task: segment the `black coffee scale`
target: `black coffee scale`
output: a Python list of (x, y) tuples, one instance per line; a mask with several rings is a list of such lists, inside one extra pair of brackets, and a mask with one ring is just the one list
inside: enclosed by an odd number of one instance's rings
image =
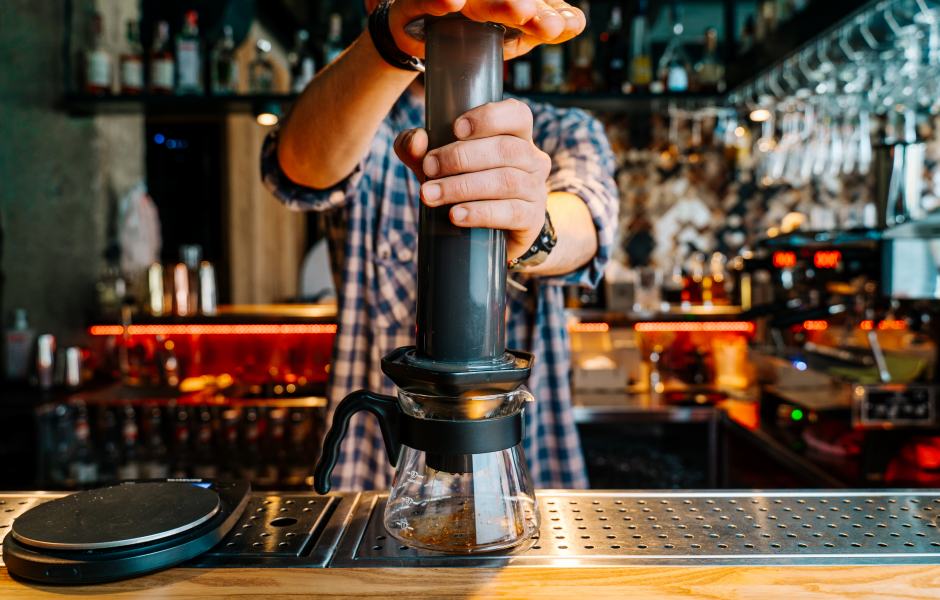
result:
[(250, 498), (250, 486), (247, 482), (223, 483), (196, 479), (132, 482), (76, 493), (41, 504), (25, 512), (15, 520), (3, 543), (3, 560), (10, 573), (18, 577), (44, 583), (63, 584), (82, 584), (106, 582), (144, 574), (186, 562), (204, 553), (221, 541), (241, 517)]

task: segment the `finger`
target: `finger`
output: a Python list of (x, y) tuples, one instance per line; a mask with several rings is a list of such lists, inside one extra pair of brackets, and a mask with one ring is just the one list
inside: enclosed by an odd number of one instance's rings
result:
[(531, 141), (532, 137), (533, 117), (530, 109), (526, 104), (516, 99), (508, 99), (498, 102), (489, 103), (470, 110), (457, 119), (454, 125), (454, 132), (458, 139), (466, 140), (483, 138), (499, 135), (512, 135)]
[(451, 222), (458, 226), (487, 228), (514, 231), (525, 231), (533, 228), (533, 223), (544, 221), (544, 209), (540, 209), (536, 204), (520, 199), (505, 199), (504, 200), (465, 202), (450, 209)]
[(515, 27), (519, 27), (537, 16), (538, 0), (472, 0), (467, 2), (462, 11), (464, 15), (473, 20), (484, 22), (493, 22)]
[(522, 32), (535, 38), (542, 42), (549, 42), (559, 37), (564, 32), (566, 25), (566, 19), (556, 10), (544, 0), (537, 0), (537, 9), (534, 17), (519, 27)]
[(511, 167), (502, 167), (484, 171), (453, 176), (425, 182), (421, 188), (422, 199), (427, 206), (435, 206), (480, 200), (497, 200), (511, 198), (534, 200), (545, 196), (544, 180), (540, 181), (530, 173)]
[(443, 177), (504, 167), (513, 167), (533, 174), (543, 171), (547, 178), (546, 161), (550, 162), (546, 154), (537, 149), (532, 143), (515, 136), (503, 135), (474, 140), (458, 141), (430, 151), (424, 158), (422, 165), (425, 175), (429, 177)]
[(428, 15), (439, 16), (460, 11), (465, 7), (467, 0), (411, 0), (406, 2), (399, 1), (394, 3), (400, 5), (402, 12), (402, 16), (410, 20), (421, 16)]
[(396, 154), (402, 162), (418, 176), (419, 180), (424, 181), (425, 177), (422, 168), (422, 162), (427, 152), (428, 144), (428, 139), (426, 131), (420, 128), (403, 131), (396, 139), (393, 146)]

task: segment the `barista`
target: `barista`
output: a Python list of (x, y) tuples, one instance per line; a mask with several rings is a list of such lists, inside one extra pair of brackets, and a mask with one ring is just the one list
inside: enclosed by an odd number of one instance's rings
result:
[[(507, 60), (525, 53), (538, 45), (563, 43), (585, 28), (584, 13), (560, 0), (397, 0), (393, 3), (365, 0), (373, 23), (333, 62), (311, 81), (280, 128), (269, 135), (262, 150), (262, 176), (276, 196), (291, 208), (320, 211), (329, 233), (331, 260), (339, 275), (339, 328), (334, 351), (329, 396), (332, 407), (357, 388), (393, 395), (395, 387), (380, 371), (380, 358), (393, 349), (414, 343), (418, 201), (430, 206), (447, 205), (455, 226), (505, 229), (511, 275), (521, 286), (509, 286), (506, 346), (532, 352), (536, 358), (528, 384), (537, 402), (526, 410), (526, 453), (535, 486), (557, 488), (586, 488), (587, 477), (572, 413), (569, 385), (569, 341), (565, 325), (562, 284), (596, 285), (609, 256), (618, 205), (613, 158), (601, 125), (583, 111), (511, 99), (470, 110), (453, 124), (457, 142), (429, 152), (424, 123), (423, 82), (417, 71), (408, 69), (405, 58), (424, 56), (423, 44), (405, 34), (405, 25), (421, 16), (458, 12), (480, 22), (498, 22), (522, 31), (522, 36), (507, 41), (504, 50)], [(341, 489), (384, 489), (392, 482), (381, 434), (373, 418), (359, 414), (346, 437), (334, 475), (334, 487)]]

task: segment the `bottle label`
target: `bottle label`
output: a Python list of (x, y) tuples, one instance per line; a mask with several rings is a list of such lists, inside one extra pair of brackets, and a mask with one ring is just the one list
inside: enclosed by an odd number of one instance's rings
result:
[(531, 63), (527, 61), (517, 61), (513, 63), (512, 83), (515, 89), (522, 91), (527, 91), (531, 89), (532, 85), (532, 70)]
[(122, 89), (133, 90), (139, 90), (143, 88), (143, 65), (140, 60), (132, 59), (123, 61), (121, 67), (121, 83)]
[(197, 89), (201, 88), (199, 45), (196, 41), (182, 40), (177, 43), (178, 83), (179, 89)]
[(174, 63), (172, 59), (168, 58), (153, 59), (151, 67), (151, 84), (154, 89), (167, 90), (172, 90), (174, 85)]
[(315, 72), (315, 65), (314, 60), (310, 57), (303, 58), (298, 71), (292, 84), (292, 88), (294, 92), (299, 93), (303, 91), (309, 82), (313, 79)]
[(633, 58), (631, 66), (631, 80), (633, 84), (642, 86), (649, 85), (652, 79), (652, 69), (650, 57), (647, 55), (640, 55)]
[(683, 92), (688, 90), (689, 81), (687, 71), (682, 67), (677, 65), (669, 68), (667, 79), (667, 90), (674, 92)]
[(542, 86), (544, 91), (558, 91), (563, 83), (564, 73), (563, 62), (564, 58), (561, 49), (556, 46), (547, 46), (543, 48), (542, 61)]
[(87, 85), (98, 87), (110, 88), (111, 84), (111, 64), (109, 55), (105, 52), (100, 50), (96, 50), (88, 53), (86, 61)]

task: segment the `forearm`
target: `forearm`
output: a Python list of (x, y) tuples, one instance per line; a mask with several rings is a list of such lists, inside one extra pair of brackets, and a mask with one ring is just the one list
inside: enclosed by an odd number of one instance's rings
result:
[(380, 124), (396, 101), (416, 76), (415, 72), (406, 71), (387, 65), (375, 49), (366, 30), (340, 57), (317, 75), (294, 105), (279, 134), (278, 160), (284, 173), (296, 183), (318, 189), (328, 188), (348, 176), (366, 153)]
[(598, 251), (597, 235), (591, 212), (585, 202), (576, 195), (566, 192), (551, 192), (548, 197), (546, 207), (556, 233), (557, 243), (543, 264), (524, 269), (525, 273), (541, 276), (550, 276), (567, 274), (587, 264)]

